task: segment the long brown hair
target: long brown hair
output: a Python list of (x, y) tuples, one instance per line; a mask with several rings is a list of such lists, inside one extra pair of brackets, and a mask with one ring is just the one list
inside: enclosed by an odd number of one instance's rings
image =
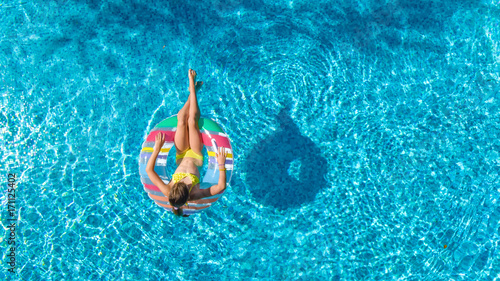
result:
[(189, 190), (186, 184), (182, 182), (176, 182), (172, 187), (170, 191), (169, 198), (170, 205), (173, 207), (173, 213), (178, 216), (182, 216), (183, 215), (183, 211), (180, 207), (184, 205), (187, 201), (189, 197)]

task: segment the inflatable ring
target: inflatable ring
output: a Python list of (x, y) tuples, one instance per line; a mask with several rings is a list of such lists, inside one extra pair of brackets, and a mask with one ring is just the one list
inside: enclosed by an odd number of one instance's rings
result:
[[(148, 194), (150, 198), (154, 200), (156, 204), (171, 212), (172, 208), (169, 202), (168, 197), (163, 194), (158, 187), (153, 184), (146, 173), (146, 166), (152, 154), (156, 135), (161, 132), (165, 134), (165, 142), (157, 158), (154, 169), (165, 184), (170, 183), (170, 175), (167, 174), (167, 158), (169, 153), (174, 145), (174, 138), (177, 127), (177, 114), (162, 121), (153, 128), (142, 145), (139, 162), (139, 167), (141, 179), (144, 189)], [(228, 136), (221, 127), (221, 126), (211, 119), (201, 117), (198, 122), (203, 143), (207, 151), (208, 157), (208, 165), (205, 175), (201, 177), (200, 189), (208, 188), (218, 183), (219, 175), (219, 171), (216, 157), (217, 147), (224, 147), (228, 153), (226, 159), (226, 183), (229, 184), (232, 175), (234, 159), (232, 147)], [(182, 207), (184, 215), (191, 215), (209, 207), (221, 197), (224, 191), (214, 196), (192, 201), (188, 201), (186, 206)]]

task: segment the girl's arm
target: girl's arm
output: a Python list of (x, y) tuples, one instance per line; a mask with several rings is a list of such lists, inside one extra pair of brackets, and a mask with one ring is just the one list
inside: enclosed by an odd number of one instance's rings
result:
[(158, 175), (154, 170), (155, 163), (162, 146), (163, 146), (164, 142), (164, 135), (161, 133), (156, 134), (154, 150), (147, 164), (146, 169), (147, 174), (149, 178), (155, 186), (157, 186), (164, 195), (168, 197), (168, 196), (170, 192), (170, 186), (164, 183)]
[(210, 190), (210, 195), (208, 196), (212, 196), (217, 194), (225, 190), (226, 188), (226, 172), (224, 166), (224, 164), (220, 165), (219, 166), (219, 177), (218, 184), (216, 185), (211, 186), (209, 190)]
[(225, 161), (227, 154), (227, 153), (224, 148), (225, 147), (219, 147), (219, 151), (216, 156), (217, 157), (217, 161), (219, 165), (219, 177), (218, 184), (210, 187), (210, 196), (216, 195), (217, 194), (225, 190), (226, 188), (226, 176)]
[(220, 147), (218, 152), (217, 155), (217, 161), (219, 165), (219, 175), (218, 184), (206, 189), (201, 189), (197, 194), (193, 194), (190, 198), (192, 199), (190, 200), (195, 200), (215, 195), (225, 190), (226, 188), (226, 176), (225, 161), (227, 154), (227, 153), (224, 148), (225, 147)]

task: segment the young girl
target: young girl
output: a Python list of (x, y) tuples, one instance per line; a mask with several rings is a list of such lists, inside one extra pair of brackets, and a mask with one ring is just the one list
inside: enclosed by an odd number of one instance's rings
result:
[(155, 163), (158, 155), (165, 141), (165, 136), (161, 133), (157, 134), (155, 140), (154, 150), (146, 166), (146, 171), (152, 183), (158, 187), (164, 195), (168, 197), (170, 204), (173, 208), (174, 214), (181, 216), (183, 213), (182, 209), (186, 202), (212, 196), (217, 194), (226, 189), (226, 182), (225, 161), (227, 154), (222, 146), (220, 147), (216, 157), (219, 165), (219, 177), (218, 184), (206, 189), (200, 189), (200, 173), (198, 167), (203, 166), (203, 158), (202, 154), (203, 144), (201, 140), (201, 134), (198, 126), (198, 122), (200, 115), (196, 94), (197, 89), (204, 83), (202, 82), (196, 83), (196, 72), (189, 68), (189, 88), (190, 94), (187, 101), (177, 115), (178, 121), (174, 141), (176, 152), (176, 163), (178, 166), (169, 183), (165, 184), (154, 170)]

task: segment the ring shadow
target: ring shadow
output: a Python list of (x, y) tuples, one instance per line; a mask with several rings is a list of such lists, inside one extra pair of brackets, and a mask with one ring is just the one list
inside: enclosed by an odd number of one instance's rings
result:
[(317, 194), (327, 183), (324, 176), (327, 172), (327, 160), (321, 156), (321, 150), (309, 139), (301, 134), (298, 127), (283, 109), (277, 116), (280, 126), (273, 134), (258, 144), (252, 149), (243, 166), (247, 174), (246, 181), (255, 200), (265, 205), (274, 207), (281, 210), (297, 207), (303, 204), (313, 201)]

